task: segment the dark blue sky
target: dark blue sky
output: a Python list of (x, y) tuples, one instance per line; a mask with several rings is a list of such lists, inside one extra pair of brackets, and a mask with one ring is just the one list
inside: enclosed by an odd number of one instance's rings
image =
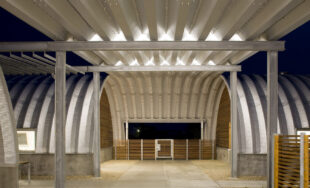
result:
[[(279, 72), (285, 72), (293, 74), (310, 74), (310, 62), (309, 58), (310, 48), (310, 23), (309, 21), (303, 25), (281, 39), (286, 41), (286, 51), (279, 53)], [(0, 7), (0, 19), (3, 26), (0, 30), (0, 41), (50, 41), (51, 39), (38, 31), (17, 18), (16, 17)], [(242, 63), (242, 67), (243, 73), (247, 73), (266, 74), (266, 62), (267, 57), (265, 52), (259, 52)], [(76, 55), (72, 53), (68, 53), (67, 57), (68, 64), (75, 65), (84, 65), (88, 64), (86, 61), (80, 58)]]

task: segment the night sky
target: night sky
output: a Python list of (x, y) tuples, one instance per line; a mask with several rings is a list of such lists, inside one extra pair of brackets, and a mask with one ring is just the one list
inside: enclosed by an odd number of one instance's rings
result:
[[(287, 35), (280, 39), (286, 41), (286, 51), (282, 52), (279, 52), (279, 72), (283, 72), (291, 74), (310, 74), (310, 62), (309, 58), (310, 48), (310, 22), (308, 22)], [(6, 11), (0, 7), (0, 19), (2, 23), (2, 26), (0, 30), (0, 41), (51, 41), (51, 39), (25, 23)], [(156, 135), (163, 135), (163, 138), (186, 138), (193, 138), (200, 137), (200, 124), (196, 125), (184, 124), (178, 124), (181, 126), (175, 126), (175, 124), (154, 124), (144, 125), (143, 129), (141, 124), (132, 124), (130, 129), (131, 137), (134, 138), (138, 128), (145, 131), (140, 134), (139, 138), (150, 138), (148, 133), (144, 133), (148, 128), (153, 134), (153, 130), (159, 133)], [(266, 74), (267, 60), (266, 52), (260, 52), (249, 58), (242, 63), (242, 73), (253, 74)], [(70, 51), (67, 55), (67, 63), (71, 65), (88, 65), (90, 64)], [(169, 135), (164, 135), (163, 127), (166, 127), (165, 130), (173, 133)], [(188, 131), (190, 126), (197, 132), (192, 133)]]

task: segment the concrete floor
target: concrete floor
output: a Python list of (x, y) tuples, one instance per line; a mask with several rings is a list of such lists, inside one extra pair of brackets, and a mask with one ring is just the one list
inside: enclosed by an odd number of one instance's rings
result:
[[(109, 161), (102, 164), (101, 169), (102, 176), (100, 178), (86, 177), (68, 177), (66, 183), (66, 187), (82, 188), (86, 187), (103, 188), (135, 188), (139, 187), (144, 188), (182, 188), (231, 187), (266, 187), (265, 181), (261, 180), (257, 180), (233, 179), (226, 177), (229, 171), (229, 165), (225, 163), (216, 161), (173, 161), (163, 160), (161, 161)], [(29, 184), (24, 180), (20, 180), (20, 188), (26, 188), (53, 187), (53, 180), (49, 179), (36, 178)], [(212, 171), (208, 167), (219, 166)]]

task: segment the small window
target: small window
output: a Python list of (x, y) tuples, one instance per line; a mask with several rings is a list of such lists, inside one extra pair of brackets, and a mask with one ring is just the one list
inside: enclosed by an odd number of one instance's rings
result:
[(19, 150), (22, 151), (35, 151), (35, 140), (36, 142), (35, 133), (35, 129), (18, 129), (17, 132), (18, 142)]
[(310, 129), (306, 128), (304, 129), (297, 129), (297, 135), (301, 135), (299, 134), (304, 133), (306, 135), (310, 135)]

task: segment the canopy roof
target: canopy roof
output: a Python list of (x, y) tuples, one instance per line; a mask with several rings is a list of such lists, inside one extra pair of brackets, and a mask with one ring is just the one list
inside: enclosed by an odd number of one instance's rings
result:
[[(26, 1), (22, 0), (0, 0), (0, 5), (13, 14), (51, 38), (58, 41), (187, 41), (207, 41), (237, 40), (262, 41), (277, 40), (310, 19), (310, 0), (304, 0), (178, 0), (62, 0)], [(214, 52), (210, 51), (165, 51), (155, 50), (147, 51), (140, 50), (136, 51), (90, 51), (75, 52), (93, 65), (107, 65), (118, 66), (122, 65), (137, 66), (171, 66), (178, 65), (182, 66), (189, 65), (237, 64), (257, 52), (231, 51)]]

